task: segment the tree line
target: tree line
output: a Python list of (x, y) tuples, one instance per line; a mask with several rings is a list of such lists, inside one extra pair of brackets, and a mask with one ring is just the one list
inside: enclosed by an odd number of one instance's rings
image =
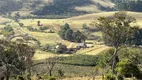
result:
[(62, 39), (67, 40), (72, 42), (76, 42), (80, 43), (85, 41), (87, 38), (83, 33), (78, 30), (77, 31), (73, 31), (70, 27), (69, 24), (66, 23), (66, 24), (62, 26), (60, 32), (59, 30), (59, 35)]
[(116, 10), (121, 10), (134, 11), (141, 12), (142, 11), (141, 6), (142, 8), (142, 1), (140, 0), (113, 0), (116, 4)]

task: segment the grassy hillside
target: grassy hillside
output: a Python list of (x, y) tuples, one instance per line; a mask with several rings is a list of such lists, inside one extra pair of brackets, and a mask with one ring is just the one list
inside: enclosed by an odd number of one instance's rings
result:
[[(9, 14), (13, 15), (13, 11), (14, 13), (18, 11), (22, 18), (34, 18), (32, 17), (37, 18), (66, 18), (68, 17), (77, 16), (90, 13), (95, 13), (109, 11), (120, 10), (137, 11), (141, 11), (141, 6), (142, 2), (140, 1), (135, 2), (130, 0), (127, 1), (129, 2), (122, 0), (29, 0), (4, 0), (0, 2), (0, 13), (2, 13), (6, 15), (11, 15)], [(125, 9), (125, 8), (129, 8), (130, 9)], [(8, 5), (10, 6), (5, 6)], [(11, 13), (12, 11), (12, 14)]]
[[(32, 16), (33, 18), (33, 14), (36, 15), (34, 17), (41, 17), (45, 16), (43, 17), (55, 18), (64, 16), (65, 17), (69, 17), (77, 15), (82, 15), (82, 14), (98, 12), (107, 11), (112, 11), (114, 7), (115, 4), (109, 0), (35, 0), (37, 1), (33, 0), (23, 0), (25, 1), (21, 0), (4, 0), (6, 1), (1, 1), (0, 6), (0, 11), (1, 11), (0, 13), (7, 14), (11, 14), (11, 12), (17, 12), (17, 11), (19, 12), (21, 16), (27, 17), (28, 16)], [(10, 6), (5, 6), (8, 5)], [(33, 13), (32, 15), (31, 13), (32, 13)]]
[[(38, 44), (34, 44), (36, 51), (33, 58), (35, 64), (41, 61), (45, 62), (45, 59), (50, 58), (59, 57), (60, 60), (59, 61), (53, 69), (53, 73), (54, 75), (58, 75), (57, 72), (59, 70), (63, 70), (64, 73), (67, 78), (63, 79), (64, 80), (75, 80), (79, 79), (84, 80), (93, 80), (94, 74), (95, 76), (101, 73), (96, 73), (96, 72), (93, 67), (97, 65), (97, 60), (102, 60), (102, 58), (98, 58), (99, 54), (105, 54), (108, 49), (110, 49), (111, 48), (105, 45), (104, 45), (101, 38), (102, 36), (101, 32), (97, 31), (95, 31), (95, 27), (93, 27), (89, 24), (93, 21), (97, 21), (97, 17), (98, 18), (102, 16), (108, 17), (112, 17), (115, 12), (100, 12), (102, 13), (89, 14), (81, 16), (77, 16), (69, 18), (63, 19), (19, 19), (19, 22), (15, 22), (14, 20), (5, 18), (4, 17), (0, 17), (0, 33), (2, 29), (2, 28), (8, 25), (13, 28), (14, 32), (13, 36), (14, 35), (21, 35), (28, 36), (29, 40), (30, 39), (28, 45), (33, 46), (33, 43), (30, 43), (30, 41)], [(85, 35), (85, 32), (89, 31), (91, 33), (86, 37), (92, 36), (99, 37), (99, 39), (89, 39), (85, 40), (88, 42), (92, 42), (93, 43), (93, 47), (89, 48), (83, 48), (79, 50), (73, 54), (58, 54), (54, 52), (48, 51), (42, 51), (41, 47), (42, 47), (47, 44), (50, 45), (55, 45), (56, 43), (60, 43), (64, 44), (68, 47), (73, 44), (77, 45), (76, 43), (67, 41), (62, 39), (58, 34), (58, 30), (59, 31), (61, 26), (65, 24), (66, 23), (68, 23), (73, 30), (79, 30), (83, 32)], [(48, 73), (47, 64), (41, 64), (34, 66), (32, 69), (34, 73), (43, 74), (41, 75), (46, 74)], [(138, 26), (142, 27), (142, 13), (134, 12), (127, 12), (127, 14), (137, 19), (137, 23), (134, 25), (140, 25)], [(41, 27), (45, 27), (49, 30), (53, 30), (55, 32), (48, 32), (40, 31), (40, 29)], [(21, 36), (13, 39), (11, 40), (19, 42), (15, 39), (18, 38), (19, 40), (23, 39), (23, 42), (26, 41), (28, 42), (28, 38), (27, 40), (21, 37)], [(88, 30), (83, 28), (82, 25), (85, 24), (90, 28), (93, 29), (94, 31)], [(37, 27), (37, 22), (40, 21), (42, 26), (38, 26)], [(101, 77), (96, 77), (97, 80), (101, 80)], [(38, 29), (36, 30), (29, 30), (29, 28)], [(0, 38), (5, 36), (2, 34), (0, 34)], [(23, 26), (18, 25), (22, 22)], [(25, 15), (28, 15), (28, 13), (25, 13)], [(7, 38), (3, 38), (1, 39), (5, 39)], [(134, 53), (135, 51), (134, 49), (134, 51), (132, 50)], [(36, 41), (39, 41), (39, 43), (37, 42)]]
[[(77, 30), (77, 29), (82, 31), (83, 30), (82, 25), (83, 24), (85, 23), (86, 24), (89, 26), (91, 25), (89, 25), (93, 20), (97, 20), (97, 18), (103, 16), (110, 17), (116, 12), (103, 12), (101, 13), (91, 14), (80, 16), (64, 19), (21, 19), (20, 22), (24, 24), (24, 26), (32, 27), (37, 28), (38, 28), (37, 23), (37, 21), (41, 21), (41, 24), (43, 24), (43, 26), (48, 27), (48, 28), (56, 30), (56, 33), (50, 33), (36, 32), (32, 32), (28, 30), (25, 28), (15, 27), (19, 25), (15, 24), (12, 24), (14, 28), (14, 30), (19, 30), (25, 32), (23, 33), (27, 33), (31, 35), (35, 38), (41, 42), (41, 45), (50, 44), (55, 44), (56, 42), (60, 42), (66, 44), (68, 47), (71, 43), (72, 45), (72, 42), (66, 41), (61, 39), (57, 33), (60, 29), (60, 26), (66, 24), (64, 23), (68, 23), (72, 29)], [(99, 45), (96, 45), (92, 48), (86, 49), (82, 49), (77, 52), (77, 53), (84, 54), (95, 55), (107, 49), (108, 49), (108, 47)], [(49, 57), (53, 55), (55, 55), (49, 52), (45, 52), (38, 50), (37, 50), (35, 55), (35, 59), (44, 59)], [(142, 13), (134, 12), (128, 12), (128, 15), (135, 17), (137, 20), (137, 25), (140, 25), (141, 28), (142, 24)], [(11, 23), (12, 20), (4, 18), (0, 17), (2, 18), (0, 18), (1, 22), (0, 26), (1, 28), (4, 27), (5, 24), (2, 23), (8, 22), (10, 21)], [(101, 36), (101, 33), (99, 32), (92, 32), (90, 33), (97, 36)], [(91, 40), (91, 42), (94, 42), (96, 44), (95, 40)], [(16, 33), (19, 34), (19, 32)]]
[(98, 0), (100, 1), (96, 0), (80, 0), (82, 1), (78, 0), (71, 0), (73, 1), (69, 0), (53, 0), (51, 4), (46, 5), (43, 7), (38, 12), (34, 12), (35, 14), (44, 15), (48, 14), (49, 15), (54, 14), (58, 15), (67, 13), (66, 14), (70, 13), (68, 14), (77, 14), (74, 12), (80, 13), (78, 14), (89, 12), (95, 12), (106, 11), (110, 9), (111, 11), (112, 7), (113, 9), (115, 4), (113, 3), (109, 0)]
[[(98, 20), (96, 19), (102, 16), (107, 17), (112, 17), (112, 15), (116, 12), (100, 12), (102, 13), (97, 13), (84, 15), (82, 16), (69, 18), (69, 20), (74, 20), (78, 21), (81, 20), (81, 22), (85, 20), (87, 22), (94, 20)], [(138, 26), (142, 27), (142, 13), (140, 12), (132, 12), (128, 11), (127, 14), (135, 18), (137, 21), (136, 25), (140, 25)]]
[[(68, 18), (71, 20), (94, 20), (95, 18), (95, 20), (100, 17), (104, 16), (105, 17), (110, 17), (115, 13), (118, 11), (114, 11), (112, 12), (104, 12), (91, 14), (84, 15), (76, 17)], [(128, 15), (133, 17), (137, 19), (138, 20), (142, 20), (142, 15), (141, 17), (142, 13), (140, 12), (133, 12), (127, 11), (127, 13)]]
[[(36, 26), (37, 21), (40, 20), (41, 21), (41, 25), (42, 24), (45, 26), (53, 26), (54, 27), (58, 25), (62, 25), (66, 23), (70, 24), (71, 28), (77, 29), (81, 29), (82, 28), (82, 24), (86, 23), (87, 24), (89, 25), (93, 20), (98, 20), (96, 19), (102, 16), (107, 17), (112, 17), (115, 12), (102, 12), (100, 13), (88, 14), (86, 15), (78, 16), (65, 19), (33, 19), (35, 20), (30, 19), (26, 20), (28, 19), (24, 20), (21, 20), (21, 22), (22, 22), (27, 26), (33, 26), (31, 25)], [(141, 17), (142, 13), (140, 12), (127, 12), (127, 14), (135, 18), (136, 18), (137, 22), (138, 25), (142, 26), (142, 15)]]
[[(87, 11), (87, 12), (91, 12), (92, 13), (92, 12), (101, 12), (101, 11), (105, 11), (103, 9), (100, 8), (103, 7), (107, 9), (107, 8), (114, 8), (115, 4), (109, 0), (92, 0), (92, 2), (93, 4), (90, 5), (87, 5), (87, 6), (76, 6), (75, 9), (79, 11)], [(101, 5), (99, 6), (99, 5)], [(100, 6), (102, 6), (100, 7)]]

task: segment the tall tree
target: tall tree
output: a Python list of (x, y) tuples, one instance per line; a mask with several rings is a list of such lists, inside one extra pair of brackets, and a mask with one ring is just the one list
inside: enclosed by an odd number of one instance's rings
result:
[(48, 71), (49, 69), (49, 76), (52, 76), (52, 73), (53, 69), (58, 62), (58, 57), (56, 57), (52, 58), (46, 59), (45, 63), (47, 66)]
[(67, 23), (63, 26), (62, 27), (60, 32), (59, 30), (59, 34), (61, 38), (66, 39), (65, 36), (66, 31), (69, 29), (70, 29), (70, 27), (68, 23)]
[(9, 79), (11, 75), (11, 73), (21, 74), (25, 72), (26, 71), (30, 72), (30, 68), (32, 63), (32, 58), (34, 54), (34, 49), (24, 44), (17, 44), (10, 42), (4, 41), (0, 41), (0, 56), (1, 54), (0, 59), (0, 64), (1, 64), (0, 68), (4, 71), (6, 78), (6, 80), (10, 80)]
[(139, 45), (137, 46), (142, 45), (142, 29), (138, 29), (140, 30), (137, 30), (134, 36), (134, 41), (135, 45)]
[(78, 30), (79, 31), (77, 31), (73, 33), (73, 37), (74, 41), (79, 43), (84, 42), (85, 42), (85, 41), (87, 38), (85, 35)]
[(19, 22), (20, 15), (18, 11), (17, 14), (16, 12), (14, 18), (16, 22)]
[(65, 33), (65, 39), (70, 40), (68, 41), (73, 41), (73, 36), (72, 38), (73, 31), (70, 29), (68, 29)]
[(100, 17), (98, 20), (98, 23), (92, 22), (93, 25), (100, 29), (103, 35), (103, 37), (105, 44), (109, 45), (115, 48), (115, 50), (113, 56), (112, 70), (113, 74), (115, 72), (114, 69), (116, 65), (117, 53), (119, 48), (126, 43), (129, 38), (130, 38), (133, 33), (130, 32), (132, 32), (130, 28), (132, 27), (131, 24), (132, 22), (133, 24), (136, 20), (133, 18), (127, 15), (126, 12), (118, 12), (114, 14), (113, 18), (104, 17)]

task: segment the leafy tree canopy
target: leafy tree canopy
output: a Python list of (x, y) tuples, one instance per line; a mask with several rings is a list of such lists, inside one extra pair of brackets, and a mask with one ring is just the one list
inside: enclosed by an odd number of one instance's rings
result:
[(5, 74), (6, 78), (6, 80), (9, 80), (9, 78), (11, 74), (11, 73), (16, 74), (21, 74), (25, 72), (26, 71), (30, 72), (30, 67), (32, 63), (32, 58), (34, 54), (34, 49), (24, 44), (18, 44), (6, 41), (1, 41), (0, 39), (0, 56), (1, 54), (0, 59), (0, 69), (2, 69)]

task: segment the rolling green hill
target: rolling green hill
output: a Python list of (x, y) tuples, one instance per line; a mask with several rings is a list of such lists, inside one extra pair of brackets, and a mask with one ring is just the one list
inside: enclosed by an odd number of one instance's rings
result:
[(24, 16), (21, 18), (32, 18), (30, 17), (39, 18), (65, 18), (75, 16), (91, 13), (96, 13), (100, 12), (113, 11), (120, 10), (135, 11), (140, 12), (142, 11), (141, 9), (142, 1), (138, 0), (139, 1), (135, 0), (134, 1), (130, 0), (1, 0), (0, 3), (0, 13), (7, 15), (7, 16), (12, 15), (11, 13), (15, 12), (19, 12), (21, 16)]
[(7, 14), (5, 13), (10, 13), (14, 11), (15, 13), (15, 11), (18, 12), (16, 11), (22, 12), (19, 14), (23, 15), (23, 11), (24, 13), (26, 12), (28, 16), (32, 14), (31, 13), (35, 15), (41, 16), (50, 15), (50, 16), (52, 15), (69, 16), (80, 15), (90, 13), (106, 11), (110, 11), (113, 10), (115, 4), (112, 1), (108, 0), (1, 0), (0, 3), (0, 13)]

